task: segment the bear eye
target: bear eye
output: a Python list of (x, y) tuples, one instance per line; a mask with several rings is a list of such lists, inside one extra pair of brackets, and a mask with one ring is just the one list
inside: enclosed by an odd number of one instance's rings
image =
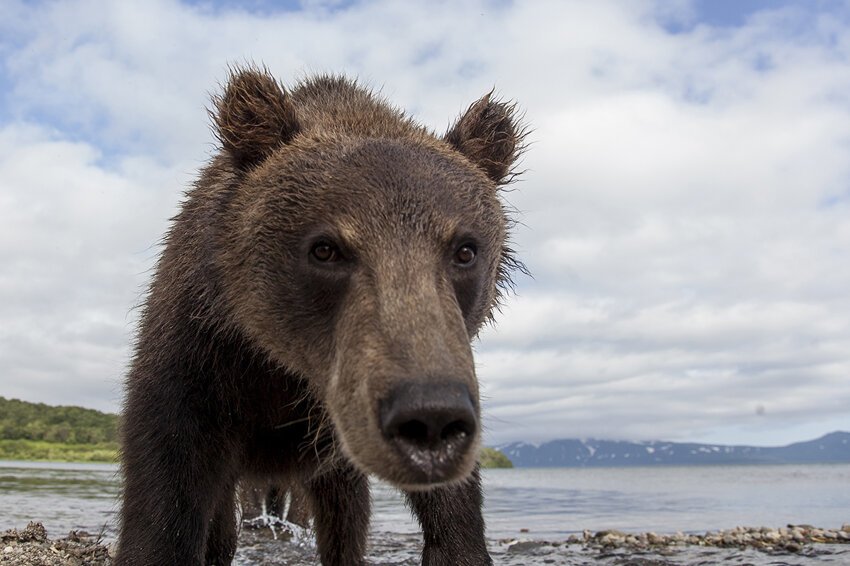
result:
[(315, 243), (310, 250), (311, 257), (315, 260), (322, 263), (329, 263), (339, 261), (341, 258), (341, 254), (339, 248), (334, 243), (324, 240), (322, 240)]
[(475, 245), (470, 243), (462, 245), (455, 251), (454, 258), (455, 263), (462, 266), (469, 266), (475, 261), (477, 253)]

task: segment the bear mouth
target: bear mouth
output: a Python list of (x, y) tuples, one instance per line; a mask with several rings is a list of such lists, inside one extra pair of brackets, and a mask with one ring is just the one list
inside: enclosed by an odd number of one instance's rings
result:
[(391, 441), (392, 446), (401, 457), (407, 468), (410, 483), (426, 487), (437, 484), (441, 484), (453, 481), (467, 474), (463, 474), (466, 457), (474, 443), (474, 435), (460, 431), (444, 441), (435, 445), (416, 445), (405, 442)]
[(399, 459), (408, 483), (426, 486), (452, 481), (469, 472), (468, 459), (476, 440), (479, 427), (476, 408), (467, 386), (459, 381), (436, 383), (426, 382), (405, 382), (397, 386), (379, 403), (379, 422), (383, 438)]

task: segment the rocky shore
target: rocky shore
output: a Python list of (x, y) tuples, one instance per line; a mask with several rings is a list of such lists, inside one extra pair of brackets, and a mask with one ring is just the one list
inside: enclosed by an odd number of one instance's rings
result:
[(586, 530), (580, 535), (571, 535), (564, 541), (557, 542), (522, 539), (504, 539), (499, 542), (513, 552), (522, 551), (542, 545), (556, 546), (573, 545), (580, 545), (588, 549), (610, 550), (615, 549), (631, 549), (640, 551), (674, 547), (695, 546), (725, 548), (751, 548), (767, 551), (784, 551), (792, 553), (801, 552), (806, 546), (820, 543), (833, 544), (850, 544), (850, 524), (845, 524), (839, 529), (829, 529), (819, 528), (809, 525), (788, 525), (782, 528), (756, 527), (741, 527), (702, 534), (688, 534), (680, 532), (674, 534), (640, 533), (627, 533), (614, 530), (607, 530), (594, 533)]
[[(754, 549), (766, 552), (795, 554), (805, 552), (820, 545), (850, 544), (850, 523), (838, 529), (819, 528), (809, 525), (790, 525), (781, 528), (741, 527), (702, 534), (677, 533), (673, 534), (641, 533), (628, 533), (612, 530), (595, 532), (585, 531), (580, 535), (572, 535), (562, 541), (547, 541), (524, 539), (504, 539), (497, 542), (508, 554), (532, 552), (542, 547), (559, 548), (567, 554), (571, 546), (577, 546), (584, 553), (619, 551), (630, 552), (661, 552), (681, 547), (696, 547)], [(7, 566), (106, 566), (111, 564), (111, 545), (107, 545), (97, 536), (82, 532), (71, 532), (67, 537), (51, 540), (40, 523), (31, 523), (23, 530), (12, 529), (0, 534), (0, 565)]]
[(110, 550), (106, 545), (102, 544), (100, 538), (85, 532), (73, 531), (66, 537), (53, 540), (48, 538), (42, 523), (30, 522), (24, 530), (11, 529), (0, 535), (0, 565), (17, 566), (105, 566), (111, 564)]

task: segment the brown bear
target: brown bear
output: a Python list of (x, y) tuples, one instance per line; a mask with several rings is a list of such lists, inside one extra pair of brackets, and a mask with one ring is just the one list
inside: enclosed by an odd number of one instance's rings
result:
[(371, 503), (367, 475), (372, 473), (403, 490), (424, 534), (423, 565), (491, 565), (485, 541), (477, 458), (481, 433), (479, 395), (470, 342), (493, 311), (517, 263), (508, 244), (509, 215), (499, 196), (523, 144), (514, 107), (487, 95), (473, 104), (441, 138), (354, 81), (335, 76), (309, 78), (288, 92), (262, 68), (234, 68), (223, 93), (214, 99), (213, 122), (221, 147), (187, 195), (171, 226), (142, 311), (124, 402), (122, 442), (123, 495), (117, 565), (230, 564), (236, 548), (235, 488), (240, 477), (282, 474), (297, 478), (307, 489), (320, 559), (324, 565), (363, 565)]

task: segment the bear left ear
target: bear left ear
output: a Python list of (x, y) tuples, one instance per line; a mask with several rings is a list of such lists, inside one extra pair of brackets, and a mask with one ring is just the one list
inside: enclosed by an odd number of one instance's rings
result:
[(493, 100), (491, 92), (472, 104), (466, 112), (447, 133), (444, 139), (481, 169), (497, 184), (503, 184), (510, 181), (511, 167), (522, 152), (524, 132), (517, 122), (515, 105)]
[(223, 94), (213, 98), (215, 109), (212, 113), (217, 135), (225, 151), (230, 154), (239, 168), (247, 169), (261, 162), (278, 146), (291, 140), (301, 130), (289, 96), (282, 87), (267, 71), (251, 66), (233, 68), (227, 85)]

